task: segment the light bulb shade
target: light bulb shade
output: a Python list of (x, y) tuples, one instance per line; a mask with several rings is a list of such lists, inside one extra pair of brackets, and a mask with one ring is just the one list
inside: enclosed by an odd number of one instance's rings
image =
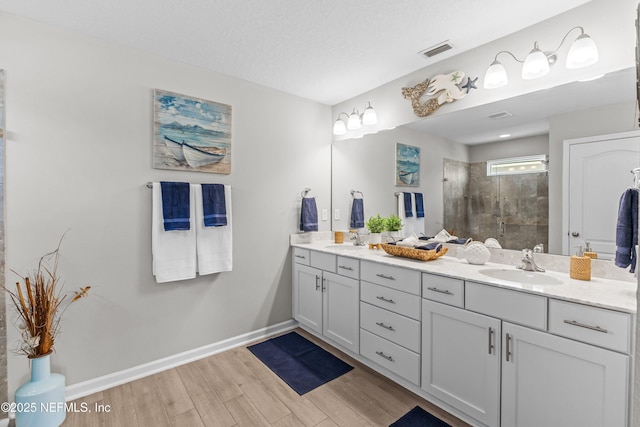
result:
[(504, 67), (500, 62), (496, 60), (490, 66), (487, 70), (485, 74), (484, 81), (484, 89), (492, 89), (504, 86), (508, 83), (508, 79), (506, 71)]
[(355, 111), (350, 114), (347, 124), (347, 129), (352, 130), (360, 129), (362, 124), (360, 118), (360, 117)]
[(549, 62), (546, 55), (540, 50), (535, 46), (526, 58), (522, 68), (522, 79), (533, 79), (541, 77), (549, 73)]
[(362, 121), (363, 125), (373, 125), (377, 124), (377, 115), (374, 109), (369, 105), (365, 110), (363, 114)]
[(568, 53), (566, 61), (566, 68), (573, 69), (585, 67), (596, 63), (599, 59), (597, 46), (593, 40), (586, 34), (582, 34), (572, 44)]
[(343, 135), (347, 133), (345, 122), (339, 118), (338, 118), (334, 124), (333, 129), (333, 134), (336, 135)]

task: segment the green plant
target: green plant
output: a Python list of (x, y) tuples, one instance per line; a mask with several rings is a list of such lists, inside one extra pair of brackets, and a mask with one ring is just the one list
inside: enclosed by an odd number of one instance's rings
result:
[(386, 218), (385, 219), (385, 227), (387, 231), (396, 232), (394, 231), (399, 231), (403, 228), (403, 224), (401, 220), (397, 215), (393, 214), (392, 214)]
[(379, 213), (376, 217), (370, 217), (365, 224), (367, 228), (372, 233), (381, 233), (386, 230), (386, 222), (385, 218), (382, 218)]

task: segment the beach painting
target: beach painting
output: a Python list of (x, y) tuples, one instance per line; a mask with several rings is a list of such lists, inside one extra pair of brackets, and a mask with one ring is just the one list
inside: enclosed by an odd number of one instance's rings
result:
[(420, 148), (399, 143), (396, 143), (396, 172), (395, 185), (400, 186), (420, 186)]
[(157, 169), (165, 169), (225, 174), (231, 174), (232, 111), (232, 106), (211, 101), (161, 90), (154, 89), (154, 127), (153, 150), (153, 167)]

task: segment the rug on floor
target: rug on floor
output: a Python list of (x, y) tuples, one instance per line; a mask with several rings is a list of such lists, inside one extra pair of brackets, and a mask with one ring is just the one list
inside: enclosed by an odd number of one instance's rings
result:
[(247, 347), (252, 353), (300, 395), (304, 394), (350, 371), (353, 367), (333, 355), (295, 332), (291, 332), (284, 335)]
[(418, 406), (416, 406), (395, 422), (388, 427), (451, 427), (450, 425), (439, 419)]

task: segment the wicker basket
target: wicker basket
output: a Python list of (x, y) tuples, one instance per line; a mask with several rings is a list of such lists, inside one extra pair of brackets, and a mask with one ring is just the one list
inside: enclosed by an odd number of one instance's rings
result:
[(587, 281), (591, 279), (591, 258), (584, 256), (571, 256), (570, 261), (570, 276), (572, 279), (583, 280), (587, 280)]
[(385, 252), (391, 255), (421, 260), (424, 261), (434, 260), (440, 257), (448, 252), (448, 248), (443, 246), (437, 253), (435, 249), (433, 250), (429, 250), (417, 249), (382, 243), (381, 246)]

